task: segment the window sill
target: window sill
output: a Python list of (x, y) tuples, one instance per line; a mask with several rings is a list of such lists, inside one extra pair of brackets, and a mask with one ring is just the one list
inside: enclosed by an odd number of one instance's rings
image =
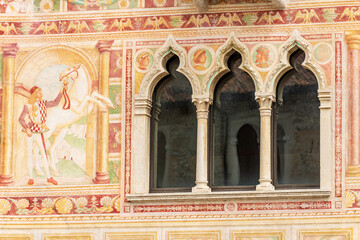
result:
[(132, 202), (139, 202), (162, 201), (179, 201), (198, 200), (202, 200), (206, 199), (211, 200), (238, 199), (280, 199), (303, 198), (328, 198), (332, 192), (329, 190), (312, 189), (300, 190), (296, 190), (285, 190), (263, 191), (251, 191), (221, 192), (199, 193), (191, 193), (187, 192), (179, 193), (160, 193), (138, 194), (127, 194), (126, 197), (127, 201)]

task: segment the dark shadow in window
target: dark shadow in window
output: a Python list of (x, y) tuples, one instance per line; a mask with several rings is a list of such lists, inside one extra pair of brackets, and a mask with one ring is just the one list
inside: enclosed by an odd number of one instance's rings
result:
[[(255, 128), (259, 129), (259, 124), (260, 120), (259, 116), (258, 105), (255, 99), (255, 87), (253, 81), (249, 75), (238, 67), (241, 65), (242, 58), (240, 54), (236, 52), (229, 57), (228, 66), (231, 71), (223, 76), (219, 81), (216, 86), (214, 94), (214, 102), (211, 108), (211, 118), (210, 147), (210, 185), (213, 190), (250, 189), (255, 189), (259, 177), (259, 148), (257, 132)], [(249, 145), (249, 149), (245, 150), (246, 149)]]
[(273, 107), (273, 135), (274, 171), (274, 183), (277, 188), (288, 188), (319, 187), (320, 181), (320, 115), (317, 80), (314, 74), (301, 65), (305, 58), (305, 53), (300, 50), (296, 50), (290, 57), (290, 63), (294, 68), (288, 72), (280, 79), (277, 89), (277, 101)]
[(179, 191), (190, 191), (195, 184), (197, 133), (196, 128), (197, 122), (195, 105), (192, 102), (192, 89), (190, 83), (184, 75), (176, 71), (179, 65), (179, 58), (175, 56), (168, 60), (167, 67), (169, 74), (160, 81), (155, 88), (153, 96), (153, 107), (151, 112), (150, 149), (150, 169), (151, 173), (150, 188), (150, 192)]
[(242, 126), (238, 132), (237, 137), (237, 155), (239, 160), (240, 172), (240, 180), (239, 184), (247, 184), (254, 185), (258, 184), (259, 178), (259, 167), (260, 169), (258, 138), (257, 134), (254, 128), (251, 125), (247, 124)]

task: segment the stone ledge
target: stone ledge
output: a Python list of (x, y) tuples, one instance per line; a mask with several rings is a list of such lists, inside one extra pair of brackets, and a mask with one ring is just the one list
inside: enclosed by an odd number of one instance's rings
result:
[(189, 192), (183, 193), (160, 193), (138, 194), (127, 194), (126, 197), (127, 201), (131, 202), (135, 202), (174, 201), (204, 200), (205, 199), (213, 200), (236, 199), (242, 200), (245, 199), (278, 199), (311, 198), (326, 198), (330, 197), (331, 192), (330, 190), (310, 189), (308, 190), (286, 190), (264, 191), (250, 191), (222, 192), (200, 193), (193, 193)]

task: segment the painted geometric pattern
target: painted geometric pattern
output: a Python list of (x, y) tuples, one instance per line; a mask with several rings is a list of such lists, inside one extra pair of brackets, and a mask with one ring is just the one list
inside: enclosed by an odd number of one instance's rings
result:
[[(283, 202), (261, 203), (238, 203), (237, 205), (238, 211), (242, 211), (277, 210), (298, 210), (321, 209), (331, 209), (331, 201), (316, 202), (310, 201), (308, 202)], [(207, 212), (216, 211), (225, 211), (225, 204), (179, 204), (177, 205), (136, 205), (132, 208), (135, 213), (150, 212), (199, 212), (203, 211)]]
[(360, 15), (355, 13), (360, 9), (359, 7), (340, 6), (331, 8), (316, 8), (296, 9), (276, 11), (265, 11), (231, 12), (204, 14), (182, 14), (170, 15), (126, 17), (124, 18), (108, 18), (69, 20), (43, 21), (37, 22), (0, 22), (0, 35), (36, 35), (86, 33), (103, 32), (128, 32), (142, 30), (153, 30), (182, 28), (186, 29), (197, 28), (207, 28), (209, 27), (216, 28), (236, 26), (258, 26), (275, 25), (312, 24), (325, 23), (356, 22), (360, 21)]

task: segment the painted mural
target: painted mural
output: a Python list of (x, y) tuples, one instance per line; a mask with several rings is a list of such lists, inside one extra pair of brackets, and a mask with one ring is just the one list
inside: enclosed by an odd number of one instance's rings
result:
[[(358, 59), (360, 8), (356, 4), (347, 2), (317, 4), (297, 2), (285, 9), (273, 8), (271, 0), (210, 0), (208, 11), (198, 12), (190, 0), (2, 0), (0, 4), (0, 64), (1, 98), (0, 218), (4, 224), (0, 229), (0, 240), (27, 239), (70, 239), (113, 240), (117, 239), (212, 240), (228, 239), (245, 240), (347, 240), (358, 239), (360, 200), (360, 164), (357, 156), (357, 135), (352, 124), (357, 119)], [(331, 152), (328, 162), (330, 181), (326, 190), (312, 189), (302, 192), (296, 188), (291, 194), (284, 188), (275, 195), (257, 191), (220, 194), (216, 192), (195, 195), (191, 193), (149, 193), (136, 200), (130, 198), (139, 181), (134, 178), (136, 134), (138, 115), (147, 116), (149, 102), (143, 99), (143, 86), (154, 79), (160, 80), (167, 60), (175, 54), (179, 59), (179, 71), (187, 77), (193, 89), (193, 97), (212, 97), (214, 82), (229, 71), (226, 60), (230, 53), (239, 52), (242, 58), (241, 69), (252, 77), (258, 91), (266, 94), (278, 73), (290, 69), (287, 64), (289, 50), (300, 49), (305, 52), (304, 69), (316, 70), (320, 87), (319, 96), (330, 100), (320, 107), (329, 112), (329, 124)], [(334, 230), (340, 221), (343, 229)], [(319, 229), (314, 230), (314, 222), (318, 221)], [(262, 101), (260, 94), (257, 101)]]
[(78, 184), (91, 183), (91, 176), (86, 175), (86, 166), (92, 163), (86, 163), (86, 145), (87, 121), (86, 116), (92, 112), (95, 106), (102, 108), (110, 107), (115, 108), (109, 98), (106, 98), (94, 91), (90, 92), (91, 87), (88, 80), (85, 68), (80, 63), (72, 66), (60, 65), (54, 65), (44, 69), (39, 73), (33, 81), (28, 100), (24, 105), (20, 115), (18, 121), (22, 128), (21, 139), (15, 149), (22, 147), (26, 149), (21, 156), (21, 151), (16, 150), (15, 160), (20, 161), (25, 158), (27, 160), (18, 164), (20, 165), (27, 166), (27, 172), (24, 177), (29, 179), (25, 182), (23, 173), (16, 173), (19, 180), (17, 184), (37, 185), (50, 184), (54, 185), (63, 184)]

